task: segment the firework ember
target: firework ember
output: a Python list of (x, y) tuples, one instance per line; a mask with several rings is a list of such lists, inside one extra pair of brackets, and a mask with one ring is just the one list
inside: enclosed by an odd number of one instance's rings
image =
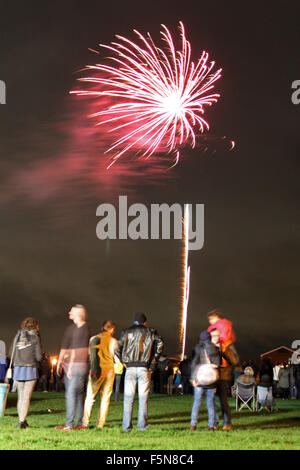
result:
[(221, 69), (213, 72), (215, 63), (208, 60), (208, 53), (204, 51), (196, 63), (191, 60), (191, 46), (185, 35), (184, 25), (180, 21), (181, 49), (176, 50), (172, 37), (166, 26), (162, 25), (161, 35), (166, 47), (163, 49), (156, 46), (149, 34), (145, 37), (135, 29), (139, 44), (121, 36), (116, 36), (119, 42), (113, 42), (109, 45), (99, 45), (112, 53), (112, 65), (99, 64), (87, 66), (87, 70), (92, 71), (95, 75), (79, 79), (90, 84), (91, 88), (70, 92), (79, 95), (87, 95), (99, 98), (99, 111), (92, 115), (98, 119), (97, 125), (108, 126), (107, 131), (115, 135), (114, 141), (107, 150), (111, 155), (112, 160), (108, 168), (123, 155), (134, 152), (146, 158), (156, 153), (175, 153), (175, 165), (178, 161), (180, 145), (187, 144), (194, 148), (196, 144), (196, 132), (203, 132), (209, 129), (209, 123), (203, 118), (204, 107), (217, 101), (220, 95), (211, 93), (215, 82), (221, 77)]

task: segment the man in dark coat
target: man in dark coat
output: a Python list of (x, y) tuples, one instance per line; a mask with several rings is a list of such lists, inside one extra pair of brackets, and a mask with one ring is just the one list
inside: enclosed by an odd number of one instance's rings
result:
[(47, 356), (45, 352), (43, 352), (42, 357), (40, 364), (40, 377), (38, 387), (42, 388), (43, 392), (48, 392), (48, 383), (50, 378), (51, 372), (51, 365), (49, 357)]
[(171, 374), (173, 374), (173, 370), (171, 361), (165, 356), (161, 356), (157, 363), (158, 379), (158, 393), (162, 394), (167, 392), (167, 387), (168, 379)]
[(185, 355), (183, 361), (180, 362), (179, 369), (181, 374), (181, 378), (182, 390), (183, 394), (187, 394), (190, 393), (191, 389), (190, 383), (189, 381), (191, 373), (191, 360), (186, 357)]
[(123, 428), (127, 432), (131, 431), (132, 427), (132, 419), (133, 403), (136, 390), (136, 385), (138, 385), (139, 406), (137, 427), (141, 431), (148, 429), (148, 401), (150, 389), (151, 373), (154, 369), (163, 349), (163, 342), (161, 338), (155, 330), (146, 326), (147, 318), (143, 313), (137, 312), (134, 317), (134, 324), (130, 327), (122, 331), (119, 340), (119, 350), (116, 355), (117, 355), (126, 368), (124, 388)]

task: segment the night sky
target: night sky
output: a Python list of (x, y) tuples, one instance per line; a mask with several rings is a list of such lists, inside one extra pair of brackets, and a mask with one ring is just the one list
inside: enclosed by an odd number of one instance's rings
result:
[[(293, 339), (300, 339), (299, 305), (300, 297), (300, 229), (299, 204), (300, 106), (292, 103), (292, 82), (300, 79), (300, 55), (299, 2), (227, 2), (181, 1), (137, 2), (67, 1), (35, 2), (2, 2), (0, 14), (0, 80), (6, 81), (7, 103), (0, 106), (0, 248), (0, 338), (9, 343), (23, 318), (33, 316), (39, 320), (44, 349), (51, 354), (58, 351), (70, 306), (80, 302), (87, 307), (92, 333), (98, 333), (103, 320), (113, 319), (117, 324), (116, 336), (133, 321), (133, 312), (145, 311), (150, 326), (155, 327), (165, 340), (165, 352), (171, 355), (178, 353), (178, 322), (180, 310), (180, 287), (182, 243), (178, 241), (125, 240), (101, 241), (96, 236), (96, 207), (106, 202), (116, 203), (118, 195), (128, 195), (128, 203), (196, 203), (205, 205), (205, 242), (203, 250), (190, 252), (191, 284), (187, 336), (187, 353), (196, 344), (200, 331), (207, 327), (206, 312), (219, 307), (234, 324), (237, 336), (237, 348), (241, 355), (255, 358), (264, 352), (281, 345), (290, 346)], [(181, 161), (171, 171), (164, 171), (153, 161), (141, 166), (129, 157), (106, 172), (102, 145), (105, 138), (87, 117), (86, 102), (68, 93), (76, 88), (81, 68), (99, 59), (87, 49), (96, 49), (99, 43), (109, 43), (117, 33), (134, 39), (133, 29), (150, 34), (155, 41), (159, 41), (160, 23), (166, 24), (176, 38), (180, 19), (184, 23), (195, 61), (205, 49), (224, 73), (215, 88), (222, 98), (206, 111), (213, 143), (207, 153), (200, 148), (184, 150)], [(225, 135), (236, 141), (236, 148), (230, 152), (218, 144), (218, 139)]]

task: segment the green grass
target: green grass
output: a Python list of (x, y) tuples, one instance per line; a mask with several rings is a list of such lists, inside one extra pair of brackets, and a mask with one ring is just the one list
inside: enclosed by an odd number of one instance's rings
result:
[[(182, 396), (150, 395), (149, 408), (149, 430), (145, 432), (139, 432), (136, 428), (137, 402), (134, 408), (134, 428), (131, 433), (124, 433), (121, 426), (122, 420), (122, 402), (111, 402), (106, 426), (102, 431), (95, 428), (67, 433), (56, 431), (55, 426), (63, 424), (65, 419), (65, 405), (64, 394), (52, 392), (47, 394), (34, 391), (28, 418), (29, 428), (23, 430), (16, 427), (18, 422), (16, 407), (17, 394), (9, 393), (5, 416), (0, 419), (0, 449), (40, 449), (93, 450), (191, 450), (202, 449), (212, 450), (216, 449), (221, 450), (235, 449), (256, 450), (300, 449), (300, 402), (296, 400), (287, 401), (275, 400), (280, 412), (269, 414), (265, 411), (259, 413), (247, 411), (235, 412), (234, 407), (234, 401), (230, 400), (233, 413), (233, 430), (229, 432), (217, 431), (213, 433), (207, 431), (207, 415), (204, 402), (201, 407), (197, 429), (193, 434), (189, 430), (189, 421), (192, 402), (192, 396)], [(92, 413), (91, 425), (95, 425), (99, 402), (99, 397)]]

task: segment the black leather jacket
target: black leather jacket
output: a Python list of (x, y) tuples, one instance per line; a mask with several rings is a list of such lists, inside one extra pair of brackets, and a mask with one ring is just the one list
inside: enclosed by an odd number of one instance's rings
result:
[(117, 354), (121, 362), (125, 364), (128, 367), (145, 367), (151, 370), (154, 370), (156, 363), (160, 356), (163, 349), (163, 339), (157, 334), (155, 330), (140, 324), (134, 325), (122, 331), (119, 340), (119, 350)]

